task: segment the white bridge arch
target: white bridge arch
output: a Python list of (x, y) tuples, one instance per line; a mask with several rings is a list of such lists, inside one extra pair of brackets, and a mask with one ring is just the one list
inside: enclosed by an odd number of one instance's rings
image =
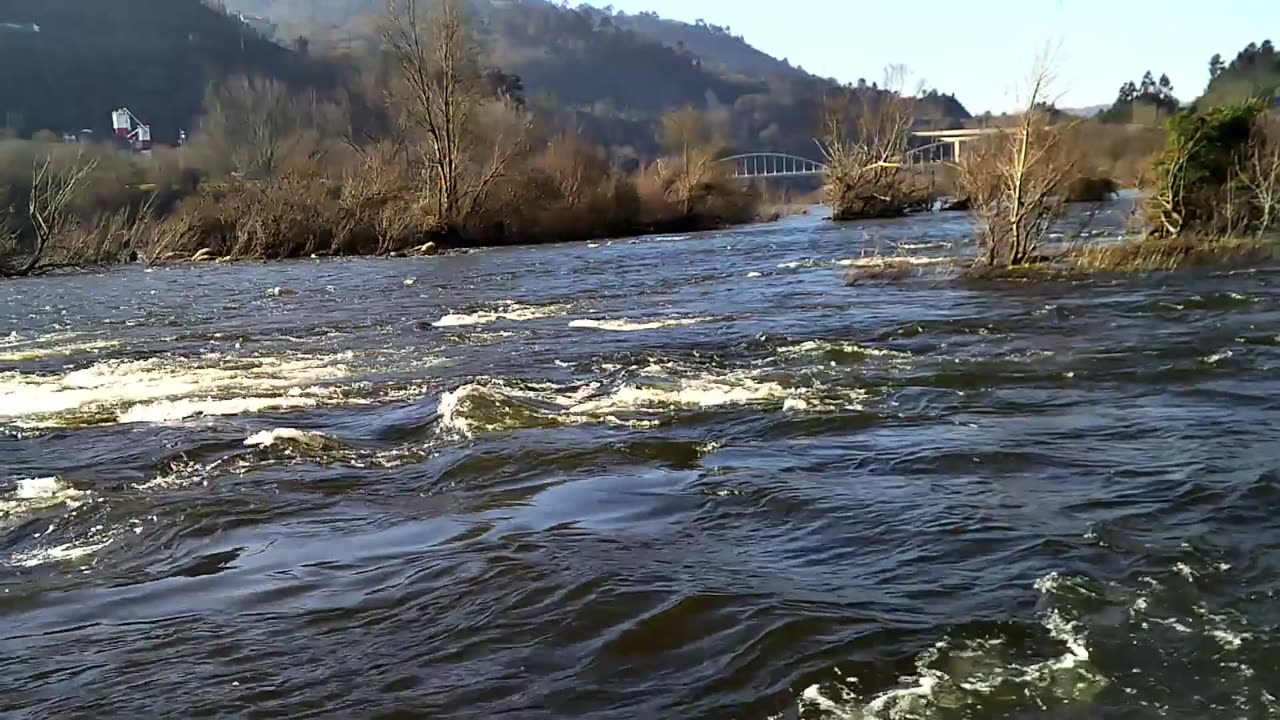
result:
[[(771, 152), (756, 152), (736, 155), (724, 158), (717, 162), (733, 165), (733, 177), (747, 179), (759, 178), (820, 176), (827, 170), (824, 163), (792, 154)], [(912, 133), (913, 138), (928, 141), (927, 144), (907, 150), (904, 164), (915, 166), (924, 166), (942, 163), (954, 163), (960, 161), (963, 146), (982, 137), (1003, 132), (1003, 129), (991, 128), (938, 131), (921, 131)]]
[(825, 164), (796, 155), (764, 152), (743, 154), (724, 158), (718, 162), (725, 164), (733, 164), (734, 170), (733, 176), (737, 178), (797, 177), (822, 175), (826, 169)]

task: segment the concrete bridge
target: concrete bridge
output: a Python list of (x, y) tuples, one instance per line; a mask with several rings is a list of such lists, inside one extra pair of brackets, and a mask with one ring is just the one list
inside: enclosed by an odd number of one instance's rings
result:
[[(720, 163), (733, 165), (733, 177), (745, 179), (799, 177), (814, 177), (823, 175), (827, 169), (824, 163), (799, 156), (783, 153), (760, 152), (735, 155), (721, 159)], [(912, 132), (911, 137), (926, 143), (907, 150), (907, 165), (916, 166), (958, 162), (961, 158), (963, 146), (980, 138), (1005, 131), (997, 128)]]

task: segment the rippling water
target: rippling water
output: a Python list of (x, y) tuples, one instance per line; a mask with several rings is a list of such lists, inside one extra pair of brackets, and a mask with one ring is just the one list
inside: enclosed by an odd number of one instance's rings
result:
[(1280, 712), (1280, 424), (1280, 268), (1029, 284), (906, 283), (845, 287), (841, 262), (895, 244), (932, 257), (960, 252), (971, 231), (954, 215), (839, 228), (808, 217), (726, 232), (587, 245), (507, 249), (425, 260), (361, 260), (143, 269), (0, 284), (0, 714), (39, 717), (249, 716), (706, 718), (1269, 717)]

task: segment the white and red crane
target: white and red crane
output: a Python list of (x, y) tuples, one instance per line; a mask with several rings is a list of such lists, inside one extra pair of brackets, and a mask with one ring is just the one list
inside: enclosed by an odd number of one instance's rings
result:
[(120, 108), (112, 112), (113, 128), (115, 135), (121, 142), (126, 143), (136, 151), (145, 155), (150, 155), (152, 148), (151, 126), (141, 122), (128, 108)]

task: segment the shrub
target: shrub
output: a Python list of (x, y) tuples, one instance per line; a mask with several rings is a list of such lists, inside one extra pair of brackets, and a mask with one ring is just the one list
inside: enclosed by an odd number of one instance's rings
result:
[(1066, 190), (1066, 202), (1071, 203), (1101, 202), (1110, 199), (1115, 196), (1119, 189), (1116, 181), (1108, 177), (1079, 176), (1068, 182)]
[(1215, 108), (1202, 113), (1187, 111), (1174, 116), (1168, 124), (1167, 146), (1154, 165), (1154, 186), (1146, 206), (1154, 236), (1165, 238), (1175, 237), (1187, 231), (1207, 236), (1229, 235), (1251, 225), (1250, 217), (1253, 213), (1248, 193), (1241, 183), (1239, 168), (1254, 137), (1264, 106), (1260, 100), (1237, 105)]
[(1040, 100), (1047, 94), (1048, 70), (1042, 67), (1036, 74), (1027, 110), (1010, 130), (978, 144), (964, 155), (960, 164), (960, 186), (971, 203), (979, 224), (980, 263), (988, 269), (1019, 266), (1036, 260), (1039, 248), (1065, 213), (1067, 182), (1074, 173), (1074, 155), (1069, 147), (1069, 128), (1050, 126), (1048, 111)]

